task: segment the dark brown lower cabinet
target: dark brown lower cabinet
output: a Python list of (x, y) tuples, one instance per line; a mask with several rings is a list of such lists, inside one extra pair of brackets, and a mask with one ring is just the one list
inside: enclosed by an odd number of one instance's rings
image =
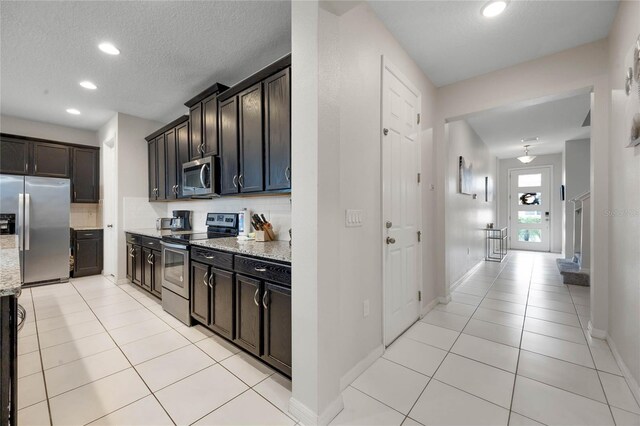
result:
[(127, 233), (127, 251), (126, 276), (133, 283), (157, 297), (162, 299), (162, 266), (161, 251), (155, 249), (160, 247), (160, 241), (158, 240)]
[(208, 280), (209, 266), (196, 262), (191, 262), (191, 272), (190, 276), (191, 282), (191, 297), (190, 301), (191, 315), (195, 319), (205, 325), (209, 325), (209, 306), (211, 289)]
[(210, 268), (211, 286), (211, 297), (210, 328), (229, 339), (233, 339), (234, 313), (234, 273), (212, 267)]
[(131, 244), (127, 243), (126, 248), (127, 248), (126, 265), (126, 277), (133, 282), (134, 268), (133, 244)]
[(143, 289), (144, 287), (147, 291), (151, 291), (153, 281), (154, 277), (154, 270), (152, 260), (151, 262), (152, 250), (145, 247), (142, 250), (143, 274), (142, 280), (141, 281)]
[(153, 278), (151, 286), (151, 293), (160, 298), (162, 297), (162, 266), (161, 257), (162, 255), (160, 251), (152, 250), (151, 258), (151, 262), (153, 266)]
[(94, 230), (90, 231), (75, 231), (74, 236), (74, 264), (73, 277), (79, 277), (101, 274), (103, 267), (103, 234), (102, 230)]
[(133, 265), (131, 281), (136, 284), (142, 286), (143, 274), (144, 269), (142, 247), (137, 245), (132, 245), (133, 250), (132, 254), (133, 260)]
[(291, 374), (291, 303), (291, 289), (289, 288), (266, 282), (264, 288), (262, 303), (263, 307), (263, 349), (262, 358), (267, 362), (280, 370), (290, 376)]
[(236, 330), (234, 338), (234, 342), (241, 347), (257, 356), (261, 356), (261, 328), (262, 306), (260, 302), (261, 294), (261, 281), (242, 275), (236, 274)]

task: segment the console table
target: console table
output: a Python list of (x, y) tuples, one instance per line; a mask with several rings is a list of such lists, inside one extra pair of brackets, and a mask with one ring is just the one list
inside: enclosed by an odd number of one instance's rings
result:
[(501, 262), (504, 260), (507, 254), (507, 247), (508, 227), (501, 228), (484, 228), (485, 234), (485, 261)]

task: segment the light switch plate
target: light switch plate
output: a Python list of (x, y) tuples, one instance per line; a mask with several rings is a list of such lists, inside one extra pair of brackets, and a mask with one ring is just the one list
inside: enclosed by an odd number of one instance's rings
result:
[(364, 210), (347, 209), (345, 216), (345, 227), (359, 227), (363, 226), (364, 216)]

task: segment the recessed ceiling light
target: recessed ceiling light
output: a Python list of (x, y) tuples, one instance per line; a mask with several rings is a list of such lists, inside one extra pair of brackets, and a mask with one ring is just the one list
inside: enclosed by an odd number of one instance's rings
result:
[(93, 90), (97, 89), (97, 86), (93, 83), (89, 81), (83, 81), (79, 83), (81, 87), (88, 89)]
[(79, 115), (81, 114), (80, 111), (74, 108), (70, 108), (66, 109), (66, 112), (73, 115)]
[(504, 11), (507, 6), (507, 0), (492, 0), (486, 4), (482, 7), (481, 12), (484, 17), (492, 18), (498, 16)]
[(120, 50), (113, 45), (113, 44), (104, 42), (106, 43), (102, 43), (98, 45), (99, 49), (105, 53), (112, 55), (116, 55), (120, 54)]

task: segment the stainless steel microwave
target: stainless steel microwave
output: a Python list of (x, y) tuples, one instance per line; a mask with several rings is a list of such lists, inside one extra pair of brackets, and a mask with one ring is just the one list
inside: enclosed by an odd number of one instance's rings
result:
[(183, 164), (182, 169), (183, 195), (198, 198), (208, 198), (218, 196), (217, 189), (216, 170), (217, 172), (216, 162), (214, 157), (206, 157), (201, 159), (196, 160)]

